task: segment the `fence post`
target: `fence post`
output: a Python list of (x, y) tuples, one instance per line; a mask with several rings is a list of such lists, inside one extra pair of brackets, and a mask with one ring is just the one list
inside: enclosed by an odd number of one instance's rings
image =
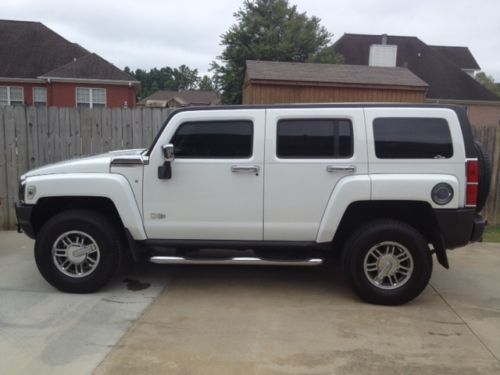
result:
[(0, 106), (0, 229), (9, 229), (8, 208), (8, 178), (6, 158), (6, 149), (7, 151), (6, 143), (4, 113), (6, 107)]

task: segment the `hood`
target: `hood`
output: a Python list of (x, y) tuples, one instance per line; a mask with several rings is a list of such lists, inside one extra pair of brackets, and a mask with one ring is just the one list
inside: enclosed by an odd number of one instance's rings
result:
[(46, 165), (29, 171), (20, 177), (23, 178), (50, 174), (71, 173), (110, 173), (110, 164), (113, 158), (125, 156), (139, 156), (145, 149), (132, 149), (130, 150), (126, 150), (114, 151), (98, 155), (74, 159), (68, 160)]

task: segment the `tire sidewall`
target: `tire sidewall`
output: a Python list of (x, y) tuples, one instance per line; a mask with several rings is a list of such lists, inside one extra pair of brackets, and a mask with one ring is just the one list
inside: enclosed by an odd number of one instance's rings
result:
[[(44, 278), (53, 286), (65, 292), (84, 293), (93, 292), (101, 287), (112, 278), (119, 266), (121, 259), (121, 252), (113, 232), (113, 226), (101, 215), (85, 212), (67, 212), (55, 216), (44, 225), (38, 235), (35, 245), (35, 260), (38, 268)], [(57, 268), (53, 260), (52, 248), (59, 235), (70, 231), (80, 231), (87, 234), (93, 238), (99, 247), (100, 257), (98, 265), (94, 271), (88, 275), (80, 278), (74, 278), (64, 274)]]

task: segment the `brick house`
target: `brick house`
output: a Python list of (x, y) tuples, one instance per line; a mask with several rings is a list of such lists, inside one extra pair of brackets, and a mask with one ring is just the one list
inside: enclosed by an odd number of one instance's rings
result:
[(72, 43), (39, 22), (0, 20), (0, 105), (25, 105), (67, 107), (122, 107), (134, 108), (136, 104), (136, 92), (140, 84), (131, 76), (96, 54), (88, 51), (77, 44)]
[(475, 125), (500, 126), (500, 98), (483, 86), (472, 77), (480, 68), (470, 51), (467, 47), (432, 46), (426, 44), (416, 37), (408, 36), (400, 36), (353, 34), (345, 34), (334, 43), (334, 50), (343, 55), (346, 64), (372, 66), (395, 67), (406, 67), (417, 76), (429, 85), (425, 102), (463, 105), (468, 108), (470, 121)]

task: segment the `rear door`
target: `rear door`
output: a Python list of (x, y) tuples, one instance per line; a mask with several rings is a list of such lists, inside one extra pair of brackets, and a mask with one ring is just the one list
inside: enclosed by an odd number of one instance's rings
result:
[(340, 179), (357, 174), (367, 174), (367, 164), (363, 108), (288, 108), (284, 109), (268, 109), (266, 115), (265, 175), (264, 190), (264, 240), (301, 241), (312, 241), (316, 239), (321, 220), (331, 194)]

